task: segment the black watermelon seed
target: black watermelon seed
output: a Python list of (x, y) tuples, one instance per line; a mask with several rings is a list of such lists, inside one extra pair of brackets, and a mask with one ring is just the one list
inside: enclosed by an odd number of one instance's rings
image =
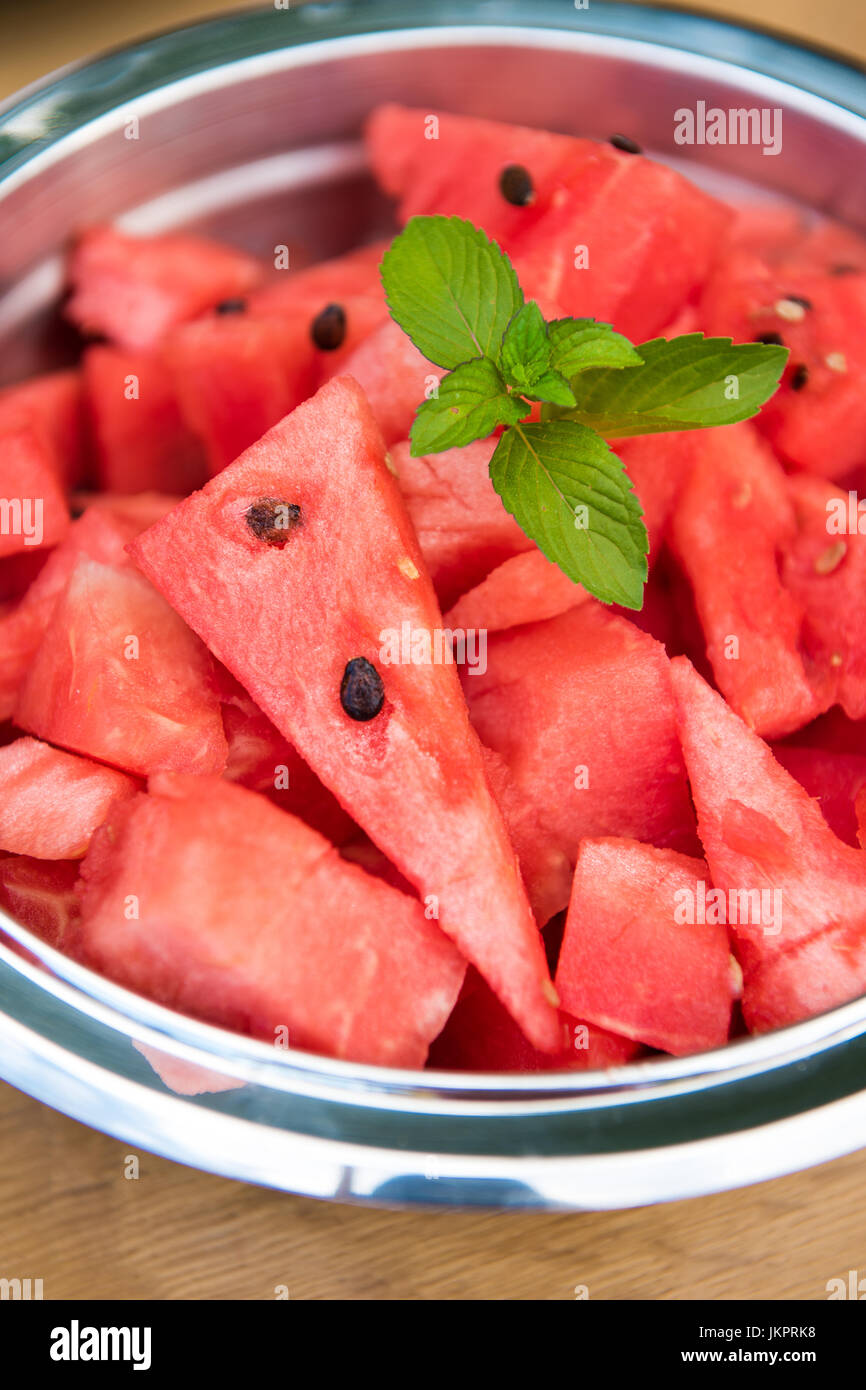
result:
[(242, 313), (246, 310), (247, 306), (246, 300), (242, 298), (229, 298), (218, 303), (215, 307), (215, 313), (222, 315), (226, 315)]
[(313, 320), (310, 329), (312, 340), (318, 348), (327, 351), (335, 350), (341, 346), (345, 338), (346, 328), (346, 313), (340, 304), (330, 303), (324, 307)]
[(790, 382), (791, 388), (795, 391), (801, 391), (807, 384), (809, 380), (809, 370), (807, 364), (797, 364), (793, 371)]
[(783, 299), (800, 306), (805, 310), (811, 310), (813, 306), (812, 302), (804, 296), (793, 294), (787, 294), (782, 296)]
[(611, 145), (624, 152), (635, 155), (639, 155), (643, 153), (641, 145), (631, 138), (621, 134), (615, 134), (610, 137)]
[(847, 263), (842, 263), (831, 266), (830, 273), (834, 276), (843, 276), (860, 273), (860, 268), (855, 265)]
[(346, 665), (340, 688), (340, 700), (345, 713), (355, 721), (366, 722), (376, 717), (382, 709), (384, 701), (384, 685), (381, 677), (375, 666), (363, 657), (359, 657), (350, 660)]
[(299, 526), (301, 521), (301, 507), (295, 503), (288, 503), (278, 498), (263, 497), (258, 499), (245, 511), (244, 515), (247, 525), (256, 538), (270, 545), (280, 547), (285, 545), (291, 532)]
[(515, 206), (523, 207), (532, 204), (536, 195), (530, 173), (524, 166), (517, 164), (509, 164), (503, 168), (499, 180), (499, 189), (506, 201)]
[(757, 336), (753, 341), (766, 345), (775, 345), (784, 346), (784, 342), (782, 337), (778, 332), (770, 331)]

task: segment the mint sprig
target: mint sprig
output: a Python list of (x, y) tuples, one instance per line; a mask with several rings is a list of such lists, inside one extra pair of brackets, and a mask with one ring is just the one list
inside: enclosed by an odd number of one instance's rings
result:
[[(411, 452), (417, 456), (468, 444), (505, 427), (489, 464), (492, 482), (507, 509), (550, 560), (602, 601), (640, 609), (647, 572), (648, 538), (639, 503), (625, 469), (605, 440), (635, 435), (729, 424), (752, 417), (777, 388), (789, 354), (784, 347), (756, 343), (736, 345), (726, 338), (706, 339), (700, 332), (636, 346), (609, 325), (590, 319), (561, 318), (547, 322), (535, 301), (526, 302), (510, 260), (482, 230), (457, 217), (413, 217), (385, 254), (380, 270), (390, 314), (428, 361), (447, 369), (436, 395), (420, 404), (411, 431)], [(540, 421), (527, 421), (533, 402), (540, 403)]]

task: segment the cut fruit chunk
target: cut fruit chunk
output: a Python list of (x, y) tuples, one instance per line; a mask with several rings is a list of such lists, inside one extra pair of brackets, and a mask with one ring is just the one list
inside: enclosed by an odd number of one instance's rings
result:
[(81, 373), (76, 369), (65, 369), (31, 378), (0, 390), (0, 432), (11, 426), (28, 425), (39, 433), (50, 452), (53, 467), (62, 486), (68, 488), (79, 484), (86, 470), (88, 454)]
[(314, 385), (314, 350), (307, 327), (299, 321), (243, 313), (209, 316), (176, 329), (166, 340), (165, 357), (186, 424), (202, 442), (207, 454), (209, 474), (213, 475), (231, 462), (310, 394)]
[(131, 349), (149, 349), (157, 346), (170, 328), (200, 314), (222, 302), (246, 295), (261, 280), (262, 268), (253, 258), (228, 246), (193, 235), (173, 233), (147, 237), (130, 236), (111, 226), (98, 226), (85, 233), (74, 248), (68, 271), (73, 293), (65, 312), (86, 334), (102, 333), (112, 342)]
[(53, 465), (49, 449), (42, 434), (28, 425), (4, 427), (0, 421), (0, 558), (57, 544), (69, 527), (69, 514), (65, 497)]
[(598, 1026), (675, 1055), (684, 1055), (724, 1045), (729, 1035), (734, 985), (726, 919), (705, 911), (710, 878), (704, 861), (625, 839), (584, 840), (580, 849), (555, 983), (564, 1007)]
[(96, 448), (99, 488), (118, 494), (165, 492), (182, 496), (204, 483), (206, 472), (200, 443), (183, 422), (171, 377), (159, 356), (102, 345), (89, 347), (84, 360), (86, 395)]
[(132, 796), (138, 788), (133, 779), (120, 772), (24, 736), (0, 749), (0, 849), (45, 860), (81, 858), (86, 851), (95, 830), (104, 820), (114, 799)]
[[(558, 617), (493, 636), (489, 642), (487, 672), (467, 674), (464, 683), (472, 720), (483, 741), (506, 761), (513, 783), (512, 798), (520, 798), (530, 809), (548, 854), (574, 866), (580, 842), (585, 837), (621, 833), (664, 846), (690, 851), (697, 847), (694, 817), (676, 731), (667, 657), (660, 643), (595, 602), (589, 602)], [(559, 894), (544, 895), (535, 871), (523, 864), (536, 897), (547, 896), (547, 907), (555, 911), (567, 906), (570, 878), (554, 875)], [(520, 823), (515, 809), (508, 816), (509, 822)], [(521, 840), (515, 831), (519, 858)]]
[(768, 737), (782, 737), (810, 721), (831, 702), (815, 692), (800, 649), (803, 614), (801, 606), (783, 586), (778, 573), (777, 552), (794, 532), (794, 518), (781, 468), (749, 424), (704, 432), (694, 443), (695, 463), (680, 495), (671, 523), (671, 544), (679, 562), (690, 580), (716, 682), (730, 704), (756, 731)]
[(55, 605), (38, 650), (20, 690), (14, 716), (18, 725), (41, 738), (140, 775), (158, 771), (220, 772), (224, 768), (227, 750), (210, 654), (150, 583), (131, 567), (103, 564), (82, 556)]
[(444, 370), (425, 359), (404, 331), (390, 317), (360, 343), (346, 360), (344, 371), (356, 380), (365, 392), (386, 444), (391, 445), (407, 439), (418, 407), (430, 393), (429, 387), (441, 380)]
[(52, 861), (25, 856), (14, 855), (0, 861), (0, 908), (54, 948), (69, 954), (76, 954), (79, 941), (80, 900), (76, 890), (79, 874), (79, 861), (64, 860)]
[(470, 967), (456, 1005), (443, 1031), (431, 1046), (428, 1067), (447, 1071), (526, 1072), (604, 1069), (624, 1064), (636, 1058), (642, 1050), (639, 1044), (581, 1021), (560, 1010), (561, 1046), (557, 1053), (543, 1053), (533, 1048), (477, 971)]
[[(539, 938), (504, 825), (489, 790), (454, 666), (434, 658), (442, 620), (409, 517), (386, 462), (382, 439), (365, 398), (352, 378), (336, 378), (196, 494), (135, 541), (130, 551), (146, 573), (389, 858), (438, 912), (442, 928), (478, 966), (537, 1046), (556, 1047), (558, 1032), (552, 989)], [(426, 644), (430, 660), (403, 659), (394, 652), (406, 626)]]
[[(288, 1034), (288, 1045), (364, 1063), (418, 1067), (454, 1005), (466, 964), (417, 902), (344, 861), (321, 835), (252, 792), (217, 779), (163, 774), (152, 779), (150, 792), (116, 808), (83, 863), (82, 938), (85, 958), (114, 979), (157, 1000), (207, 1020), (279, 1043)], [(136, 916), (128, 911), (129, 895), (135, 896)]]
[(446, 627), (453, 629), (493, 632), (556, 616), (588, 600), (590, 596), (582, 586), (574, 582), (539, 550), (532, 549), (511, 557), (500, 564), (477, 585), (460, 597), (445, 617)]
[(428, 569), (442, 607), (449, 608), (460, 595), (476, 585), (498, 565), (511, 556), (535, 547), (504, 507), (489, 478), (489, 462), (497, 441), (482, 440), (434, 455), (412, 458), (408, 441), (399, 443), (391, 451), (391, 460)]
[[(814, 800), (776, 760), (769, 748), (696, 673), (685, 657), (671, 663), (681, 739), (698, 815), (698, 826), (714, 886), (728, 896), (728, 918), (745, 975), (747, 1005), (752, 973), (766, 962), (791, 951), (814, 936), (845, 924), (866, 934), (866, 855), (835, 837)], [(736, 901), (736, 922), (729, 908)]]
[(821, 690), (825, 704), (838, 702), (851, 720), (866, 719), (866, 536), (857, 529), (859, 514), (854, 506), (854, 526), (849, 525), (850, 497), (822, 479), (801, 475), (792, 477), (788, 484), (797, 520), (797, 532), (786, 545), (781, 572), (783, 584), (804, 612), (802, 644), (814, 668), (811, 679)]

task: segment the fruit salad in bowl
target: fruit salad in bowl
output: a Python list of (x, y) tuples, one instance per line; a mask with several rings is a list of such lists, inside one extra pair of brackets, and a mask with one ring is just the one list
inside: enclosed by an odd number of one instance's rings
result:
[(860, 525), (866, 463), (866, 239), (848, 222), (755, 187), (724, 186), (646, 151), (640, 123), (602, 136), (387, 98), (363, 112), (360, 163), (377, 185), (379, 216), (337, 255), (287, 236), (270, 250), (192, 227), (130, 228), (126, 218), (79, 219), (61, 248), (65, 362), (0, 389), (0, 889), (11, 957), (115, 1001), (126, 995), (224, 1039), (212, 1069), (141, 1032), (131, 1039), (170, 1093), (219, 1097), (252, 1084), (231, 1054), (337, 1065), (336, 1075), (454, 1076), (571, 1088), (661, 1084), (675, 1058), (709, 1071), (739, 1066), (749, 1041), (812, 1020), (866, 996), (866, 523)]

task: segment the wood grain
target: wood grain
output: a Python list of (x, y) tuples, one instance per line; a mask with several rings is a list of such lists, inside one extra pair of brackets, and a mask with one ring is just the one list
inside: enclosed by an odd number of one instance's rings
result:
[[(296, 1300), (570, 1300), (576, 1284), (585, 1284), (594, 1299), (822, 1299), (827, 1280), (855, 1268), (866, 1274), (866, 1154), (858, 1154), (810, 1172), (743, 1191), (631, 1212), (566, 1216), (442, 1211), (410, 1213), (341, 1207), (293, 1198), (205, 1175), (141, 1153), (139, 1179), (124, 1178), (127, 1148), (0, 1084), (0, 1276), (43, 1278), (45, 1298), (268, 1299), (284, 1284)], [(56, 66), (137, 35), (237, 6), (234, 0), (147, 0), (133, 7), (110, 0), (47, 0), (0, 15), (0, 97)], [(854, 0), (724, 0), (704, 8), (776, 26), (866, 59), (866, 6)]]

